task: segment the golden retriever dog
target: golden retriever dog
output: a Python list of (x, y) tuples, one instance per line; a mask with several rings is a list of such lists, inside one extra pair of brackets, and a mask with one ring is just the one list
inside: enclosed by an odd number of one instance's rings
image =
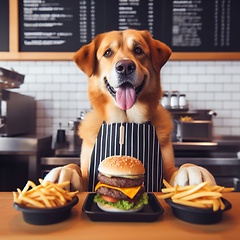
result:
[(172, 123), (171, 117), (168, 111), (163, 108), (160, 103), (162, 95), (162, 90), (160, 78), (160, 72), (162, 67), (168, 60), (171, 54), (170, 48), (160, 41), (153, 39), (148, 31), (141, 31), (129, 29), (124, 31), (113, 31), (97, 35), (93, 41), (79, 49), (74, 56), (74, 60), (77, 65), (88, 77), (88, 92), (89, 98), (92, 108), (85, 116), (84, 120), (80, 123), (79, 136), (83, 139), (80, 160), (81, 158), (81, 172), (77, 165), (72, 164), (52, 170), (46, 177), (47, 180), (57, 182), (65, 180), (71, 180), (73, 189), (87, 190), (89, 166), (92, 153), (97, 136), (103, 122), (108, 124), (115, 123), (144, 123), (149, 122), (154, 126), (161, 150), (164, 178), (173, 185), (177, 184), (182, 185), (193, 184), (197, 184), (203, 181), (209, 181), (215, 185), (214, 177), (204, 168), (191, 164), (185, 164), (177, 170), (174, 163), (174, 154), (171, 141)]

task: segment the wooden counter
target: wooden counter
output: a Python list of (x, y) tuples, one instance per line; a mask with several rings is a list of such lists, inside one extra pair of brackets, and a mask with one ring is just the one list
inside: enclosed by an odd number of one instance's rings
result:
[(175, 239), (184, 240), (192, 239), (197, 240), (203, 240), (207, 239), (211, 240), (228, 239), (235, 240), (239, 239), (240, 227), (240, 192), (225, 193), (224, 197), (232, 203), (232, 209), (224, 213), (222, 222), (211, 225), (201, 225), (186, 223), (176, 218), (172, 215), (171, 208), (166, 204), (164, 200), (159, 200), (164, 209), (164, 212), (157, 221), (148, 223), (141, 223), (107, 222), (92, 222), (85, 213), (82, 212), (82, 205), (88, 193), (79, 193), (79, 202), (72, 210), (72, 214), (70, 218), (62, 223), (40, 226), (28, 224), (23, 221), (21, 212), (14, 209), (13, 205), (12, 192), (0, 192), (0, 207), (1, 211), (0, 216), (0, 239), (16, 239), (20, 240), (33, 239), (35, 240), (40, 239), (55, 239), (57, 240), (62, 239), (66, 240), (75, 239), (93, 239), (102, 240), (111, 239), (115, 240), (119, 239), (128, 240), (134, 239), (139, 240), (144, 239), (155, 240), (153, 239), (171, 240)]

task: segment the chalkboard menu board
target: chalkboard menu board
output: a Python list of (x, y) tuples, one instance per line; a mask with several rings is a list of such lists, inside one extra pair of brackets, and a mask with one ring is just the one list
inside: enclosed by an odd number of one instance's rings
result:
[(122, 30), (128, 28), (143, 29), (147, 29), (152, 33), (153, 37), (162, 41), (169, 45), (174, 52), (240, 52), (240, 13), (239, 15), (240, 4), (240, 0), (129, 0), (73, 0), (69, 1), (63, 0), (19, 0), (19, 18), (20, 41), (19, 50), (25, 52), (74, 52), (83, 45), (89, 42), (99, 33), (114, 30)]
[(8, 0), (1, 0), (0, 7), (0, 51), (9, 51), (9, 4)]
[(168, 1), (167, 8), (170, 18), (166, 18), (166, 25), (170, 27), (166, 30), (169, 32), (164, 35), (162, 40), (170, 44), (173, 50), (177, 52), (236, 52), (240, 51), (240, 29), (239, 25), (240, 21), (240, 13), (239, 15), (240, 4), (240, 0), (206, 0), (178, 1), (172, 0), (174, 1)]
[(21, 0), (20, 3), (20, 51), (68, 51), (75, 51), (85, 44), (91, 41), (97, 34), (108, 31), (129, 28), (148, 29), (159, 38), (160, 34), (159, 27), (157, 23), (161, 22), (161, 16), (158, 9), (161, 9), (161, 1), (157, 0), (84, 0), (73, 0), (69, 1), (63, 0), (52, 1), (52, 0), (37, 1)]

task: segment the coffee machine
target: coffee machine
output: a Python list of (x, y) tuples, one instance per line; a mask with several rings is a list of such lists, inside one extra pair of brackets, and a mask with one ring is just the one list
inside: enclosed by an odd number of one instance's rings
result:
[(13, 136), (29, 134), (34, 134), (36, 130), (36, 106), (34, 97), (27, 96), (14, 92), (9, 91), (4, 89), (0, 89), (0, 136)]
[(24, 75), (18, 73), (14, 71), (8, 70), (0, 67), (0, 137), (8, 137), (29, 134), (34, 134), (36, 130), (36, 103), (33, 97), (20, 94), (9, 89), (18, 88), (24, 81)]

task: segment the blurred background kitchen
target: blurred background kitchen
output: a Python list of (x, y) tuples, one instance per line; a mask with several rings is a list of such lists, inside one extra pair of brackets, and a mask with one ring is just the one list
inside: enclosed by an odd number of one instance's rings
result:
[[(35, 180), (43, 176), (53, 167), (66, 164), (72, 162), (79, 163), (79, 154), (81, 142), (76, 135), (77, 125), (91, 107), (87, 95), (87, 78), (77, 67), (71, 59), (74, 51), (67, 52), (67, 57), (62, 57), (64, 52), (59, 55), (46, 50), (43, 45), (43, 50), (34, 51), (27, 45), (21, 47), (18, 43), (14, 45), (10, 42), (9, 53), (4, 50), (0, 50), (0, 68), (24, 75), (24, 81), (17, 87), (7, 86), (2, 79), (1, 91), (9, 91), (29, 97), (29, 101), (33, 100), (35, 104), (33, 108), (34, 118), (29, 114), (19, 122), (23, 123), (24, 119), (30, 122), (29, 127), (25, 132), (9, 134), (4, 130), (3, 126), (9, 118), (6, 114), (6, 100), (1, 97), (0, 148), (0, 190), (14, 190), (24, 184), (28, 178)], [(209, 169), (217, 179), (219, 184), (234, 186), (236, 190), (240, 191), (239, 180), (240, 176), (240, 59), (239, 32), (235, 32), (230, 36), (235, 36), (238, 43), (233, 46), (238, 50), (228, 52), (229, 43), (225, 45), (226, 55), (218, 55), (221, 49), (214, 54), (196, 57), (193, 52), (189, 55), (181, 55), (179, 42), (172, 42), (173, 56), (162, 69), (161, 80), (167, 103), (163, 102), (172, 114), (175, 125), (172, 138), (173, 139), (177, 166), (185, 162), (192, 161)], [(124, 19), (122, 10), (126, 5), (130, 7), (148, 6), (148, 28), (159, 37), (159, 30), (151, 24), (153, 20), (149, 16), (159, 16), (156, 4), (165, 4), (170, 10), (185, 8), (176, 3), (180, 1), (131, 0), (127, 1), (119, 0), (115, 4), (119, 13), (119, 19)], [(238, 0), (220, 0), (215, 2), (214, 7), (229, 12), (230, 6), (232, 12)], [(11, 8), (18, 13), (18, 9), (26, 10), (29, 6), (23, 4), (33, 4), (37, 1), (9, 0)], [(91, 3), (92, 12), (98, 16), (97, 8), (101, 2), (73, 1), (81, 5), (79, 9), (81, 15), (86, 6)], [(195, 11), (201, 12), (208, 0), (192, 1), (191, 13)], [(119, 29), (126, 27), (123, 20), (119, 21)], [(139, 13), (132, 17), (135, 23)], [(171, 22), (178, 18), (172, 14)], [(167, 42), (168, 38), (162, 36), (161, 40)], [(172, 29), (174, 34), (176, 30), (177, 22)], [(185, 123), (187, 118), (191, 120), (192, 124)], [(55, 1), (62, 6), (64, 1)], [(231, 16), (237, 18), (234, 10)], [(97, 28), (92, 28), (92, 36)], [(8, 35), (17, 37), (10, 31)], [(16, 24), (14, 18), (9, 22)], [(0, 30), (4, 24), (1, 20)], [(0, 5), (9, 2), (4, 0)], [(20, 41), (24, 35), (20, 33)], [(47, 5), (51, 1), (44, 1)], [(20, 22), (24, 15), (20, 15)], [(235, 25), (231, 25), (232, 32)], [(20, 51), (19, 55), (13, 52)], [(16, 119), (18, 115), (11, 117)], [(35, 126), (32, 132), (31, 126)], [(79, 46), (83, 45), (85, 39)]]

